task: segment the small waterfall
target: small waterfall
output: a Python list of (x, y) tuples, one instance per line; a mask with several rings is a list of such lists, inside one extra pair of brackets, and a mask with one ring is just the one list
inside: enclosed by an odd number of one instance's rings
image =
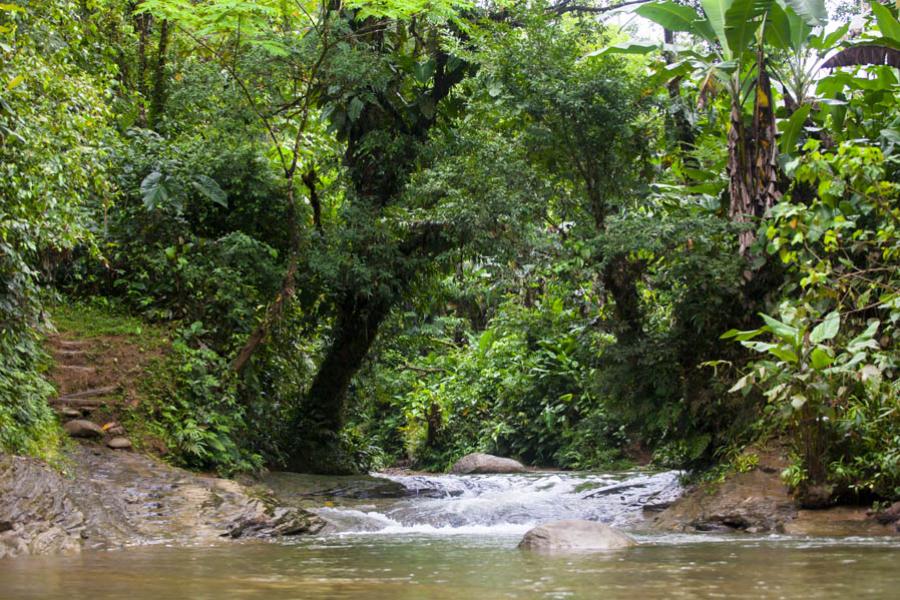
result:
[(519, 534), (542, 522), (564, 519), (587, 519), (618, 526), (627, 526), (641, 520), (644, 506), (668, 504), (680, 495), (679, 472), (651, 473), (638, 472), (611, 474), (555, 473), (535, 473), (516, 475), (416, 476), (377, 475), (401, 484), (407, 493), (405, 497), (374, 505), (359, 504), (318, 509), (318, 514), (332, 523), (337, 532), (397, 534), (407, 533), (446, 534)]

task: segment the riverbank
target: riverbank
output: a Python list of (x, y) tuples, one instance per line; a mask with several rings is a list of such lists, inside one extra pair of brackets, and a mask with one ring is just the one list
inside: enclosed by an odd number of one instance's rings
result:
[(900, 502), (880, 513), (864, 506), (837, 505), (814, 509), (806, 509), (781, 480), (781, 473), (789, 464), (783, 453), (777, 450), (768, 449), (759, 451), (748, 450), (754, 457), (754, 466), (742, 472), (731, 473), (720, 482), (701, 484), (690, 489), (669, 507), (656, 514), (650, 514), (649, 527), (654, 530), (676, 532), (721, 532), (776, 533), (819, 536), (875, 536), (900, 534), (900, 522), (891, 514), (900, 511)]
[(103, 550), (150, 544), (175, 543), (182, 545), (207, 544), (222, 538), (269, 537), (318, 532), (324, 525), (321, 519), (302, 509), (282, 506), (263, 488), (243, 486), (235, 481), (197, 474), (173, 467), (151, 457), (131, 452), (115, 451), (94, 443), (75, 444), (65, 452), (62, 470), (36, 459), (9, 455), (0, 456), (0, 558), (16, 556), (79, 552), (83, 549)]

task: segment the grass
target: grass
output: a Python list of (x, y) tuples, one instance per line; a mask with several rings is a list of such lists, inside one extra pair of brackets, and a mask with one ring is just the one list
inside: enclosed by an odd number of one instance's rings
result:
[(59, 332), (79, 338), (86, 339), (108, 336), (139, 337), (141, 345), (157, 348), (168, 343), (169, 335), (166, 328), (148, 323), (139, 317), (130, 314), (122, 307), (104, 298), (96, 298), (88, 300), (75, 300), (65, 299), (51, 308), (52, 319)]

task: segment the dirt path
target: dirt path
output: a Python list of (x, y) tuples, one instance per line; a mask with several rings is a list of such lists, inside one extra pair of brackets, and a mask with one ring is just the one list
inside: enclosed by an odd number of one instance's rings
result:
[(51, 402), (66, 430), (72, 437), (100, 440), (112, 448), (126, 450), (133, 446), (122, 424), (122, 417), (125, 411), (136, 406), (140, 400), (139, 385), (150, 363), (162, 355), (161, 350), (143, 348), (127, 336), (102, 336), (80, 339), (65, 335), (56, 335), (48, 340), (48, 347), (55, 361), (50, 377), (59, 393)]

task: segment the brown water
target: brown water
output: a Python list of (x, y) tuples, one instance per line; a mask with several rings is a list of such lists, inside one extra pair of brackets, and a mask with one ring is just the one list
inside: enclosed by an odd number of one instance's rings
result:
[(614, 553), (570, 556), (543, 556), (524, 553), (514, 548), (520, 536), (414, 535), (353, 534), (301, 539), (292, 543), (254, 542), (190, 548), (155, 546), (108, 552), (86, 552), (78, 556), (0, 560), (0, 596), (3, 600), (104, 599), (150, 600), (185, 598), (201, 600), (345, 598), (386, 599), (599, 598), (612, 599), (705, 598), (900, 598), (900, 543), (885, 539), (801, 539), (781, 537), (674, 536), (642, 537), (642, 546)]

